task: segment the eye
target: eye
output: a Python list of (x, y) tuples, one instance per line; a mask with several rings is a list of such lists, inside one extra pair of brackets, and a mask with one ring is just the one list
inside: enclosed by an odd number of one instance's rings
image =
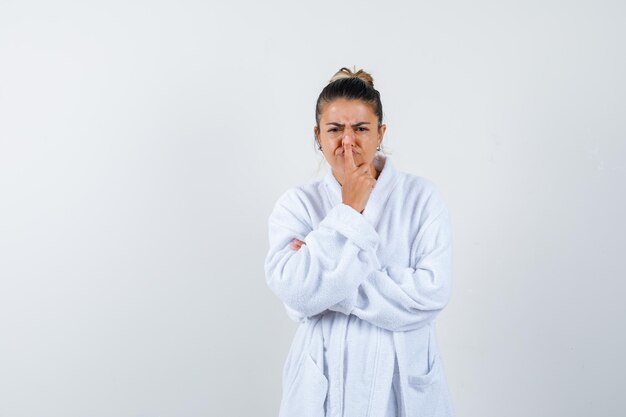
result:
[(358, 127), (357, 129), (360, 131), (367, 131), (370, 130), (364, 127)]
[(330, 132), (335, 132), (339, 129), (335, 128), (331, 128), (327, 131)]

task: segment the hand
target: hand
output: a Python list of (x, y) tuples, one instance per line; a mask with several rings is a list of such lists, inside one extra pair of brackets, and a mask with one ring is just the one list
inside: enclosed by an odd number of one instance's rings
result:
[(290, 245), (291, 248), (297, 251), (298, 250), (300, 249), (303, 244), (307, 244), (306, 243), (295, 238), (294, 239)]
[(344, 180), (342, 186), (342, 197), (343, 203), (351, 206), (361, 214), (365, 207), (371, 193), (376, 183), (376, 179), (371, 176), (369, 164), (365, 163), (357, 166), (352, 153), (352, 146), (348, 144), (344, 144)]

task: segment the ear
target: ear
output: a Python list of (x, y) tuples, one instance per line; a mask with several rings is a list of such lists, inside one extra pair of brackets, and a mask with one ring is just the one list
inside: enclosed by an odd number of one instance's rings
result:
[(386, 131), (386, 126), (385, 124), (381, 124), (378, 129), (379, 133), (379, 138), (380, 142), (382, 142), (384, 135)]
[(313, 126), (315, 127), (313, 128), (315, 140), (317, 144), (317, 147), (320, 148), (321, 146), (320, 138), (319, 137), (319, 130), (317, 126)]

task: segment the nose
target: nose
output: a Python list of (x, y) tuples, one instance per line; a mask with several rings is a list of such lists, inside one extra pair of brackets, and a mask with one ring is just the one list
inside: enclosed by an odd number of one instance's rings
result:
[(354, 136), (350, 133), (343, 134), (342, 145), (346, 145), (346, 144), (354, 146), (355, 144)]

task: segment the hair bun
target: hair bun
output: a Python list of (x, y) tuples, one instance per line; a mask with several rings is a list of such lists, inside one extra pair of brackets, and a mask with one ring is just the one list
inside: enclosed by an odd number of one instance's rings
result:
[(367, 72), (361, 69), (355, 72), (352, 71), (346, 67), (342, 67), (339, 71), (336, 72), (330, 80), (329, 83), (331, 83), (337, 80), (345, 78), (356, 78), (360, 79), (366, 83), (366, 84), (372, 88), (374, 87), (373, 77)]

